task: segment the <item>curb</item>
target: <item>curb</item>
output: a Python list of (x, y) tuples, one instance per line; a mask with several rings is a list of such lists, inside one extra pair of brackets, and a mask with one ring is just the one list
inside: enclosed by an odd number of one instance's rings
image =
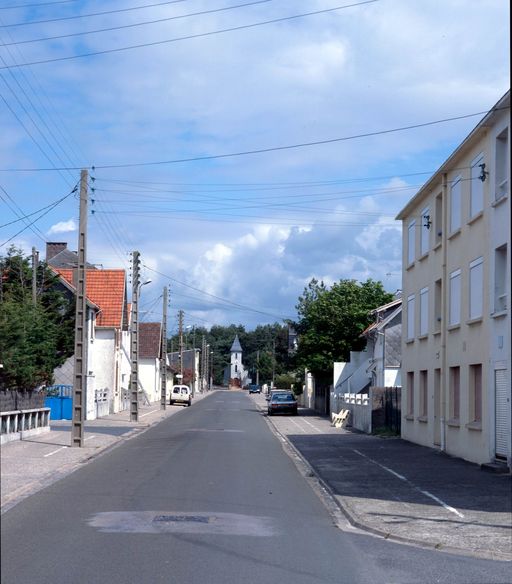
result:
[[(340, 511), (351, 526), (372, 535), (386, 540), (431, 550), (495, 561), (512, 562), (512, 555), (499, 552), (474, 550), (445, 545), (441, 543), (433, 543), (422, 540), (400, 536), (365, 524), (358, 515), (353, 512), (349, 505), (342, 497), (335, 494), (330, 486), (316, 471), (302, 454), (275, 425), (269, 417), (265, 415), (265, 419), (273, 431), (286, 445), (307, 469), (306, 479), (314, 477), (330, 500), (331, 506), (320, 495), (320, 498), (331, 514), (333, 514), (332, 504)], [(264, 413), (264, 409), (259, 403), (255, 402), (258, 408)], [(335, 515), (337, 528), (343, 529)]]

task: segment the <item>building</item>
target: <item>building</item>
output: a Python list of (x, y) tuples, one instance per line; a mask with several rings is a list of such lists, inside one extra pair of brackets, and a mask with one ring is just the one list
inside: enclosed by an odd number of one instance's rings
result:
[[(87, 315), (89, 325), (87, 331), (87, 358), (86, 419), (91, 419), (129, 408), (130, 357), (129, 353), (130, 333), (128, 327), (129, 319), (125, 269), (98, 269), (88, 264), (86, 272), (86, 292), (88, 304), (91, 308)], [(77, 258), (76, 254), (68, 250), (66, 244), (53, 242), (47, 245), (47, 264), (60, 278), (61, 283), (72, 293), (76, 293), (75, 283)], [(55, 372), (55, 382), (59, 384), (73, 384), (74, 355), (59, 368)]]
[[(194, 348), (192, 349), (185, 349), (182, 351), (183, 363), (183, 367), (181, 367), (181, 356), (180, 352), (173, 352), (167, 353), (167, 360), (171, 375), (173, 384), (184, 384), (190, 387), (193, 395), (199, 391), (203, 391), (201, 374), (200, 369), (200, 349)], [(183, 378), (178, 377), (183, 371)]]
[(403, 298), (404, 324), (402, 346), (402, 437), (413, 442), (433, 447), (476, 463), (511, 462), (510, 284), (510, 91), (490, 111), (396, 217), (403, 223)]
[(224, 369), (224, 383), (230, 387), (243, 387), (249, 383), (248, 376), (242, 362), (243, 350), (240, 343), (238, 335), (236, 335), (230, 350), (230, 364)]
[(161, 355), (162, 329), (161, 323), (156, 322), (139, 322), (139, 331), (138, 376), (140, 388), (150, 403), (160, 401), (161, 397), (161, 363), (160, 359)]

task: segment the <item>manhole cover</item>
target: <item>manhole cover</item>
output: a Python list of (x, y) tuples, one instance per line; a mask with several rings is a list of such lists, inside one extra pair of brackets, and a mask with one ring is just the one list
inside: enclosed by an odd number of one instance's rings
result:
[(209, 523), (211, 518), (207, 516), (181, 515), (158, 515), (152, 520), (155, 522), (182, 522), (205, 523)]

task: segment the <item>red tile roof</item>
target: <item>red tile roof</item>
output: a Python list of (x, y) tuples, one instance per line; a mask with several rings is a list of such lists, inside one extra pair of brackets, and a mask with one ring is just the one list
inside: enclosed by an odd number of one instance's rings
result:
[(161, 329), (161, 323), (141, 322), (139, 325), (139, 358), (158, 358), (160, 355)]
[[(100, 312), (97, 317), (96, 322), (97, 326), (102, 327), (112, 327), (121, 328), (123, 320), (123, 309), (125, 309), (125, 296), (126, 292), (125, 285), (126, 280), (125, 275), (125, 270), (119, 269), (107, 269), (103, 270), (93, 269), (88, 269), (86, 275), (86, 288), (87, 298), (100, 307)], [(56, 272), (70, 284), (74, 287), (73, 274), (74, 270), (53, 268)]]

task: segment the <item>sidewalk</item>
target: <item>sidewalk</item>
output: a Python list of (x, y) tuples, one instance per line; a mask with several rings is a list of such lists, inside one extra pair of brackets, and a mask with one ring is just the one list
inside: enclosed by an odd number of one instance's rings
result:
[[(25, 498), (69, 474), (93, 458), (138, 434), (160, 421), (181, 411), (183, 406), (167, 406), (165, 411), (161, 410), (159, 401), (148, 406), (139, 406), (139, 422), (129, 422), (130, 414), (127, 410), (94, 420), (85, 422), (84, 448), (71, 448), (71, 422), (67, 420), (51, 421), (51, 431), (24, 440), (10, 442), (1, 446), (1, 512), (3, 513)], [(194, 401), (197, 402), (211, 393), (195, 393)]]
[[(478, 466), (425, 447), (419, 446), (397, 438), (381, 438), (332, 427), (329, 419), (306, 409), (299, 409), (299, 416), (272, 416), (267, 419), (279, 434), (286, 439), (334, 500), (352, 525), (385, 538), (437, 549), (491, 559), (512, 561), (512, 489), (511, 476), (482, 471)], [(266, 413), (266, 400), (259, 395), (253, 399)]]

